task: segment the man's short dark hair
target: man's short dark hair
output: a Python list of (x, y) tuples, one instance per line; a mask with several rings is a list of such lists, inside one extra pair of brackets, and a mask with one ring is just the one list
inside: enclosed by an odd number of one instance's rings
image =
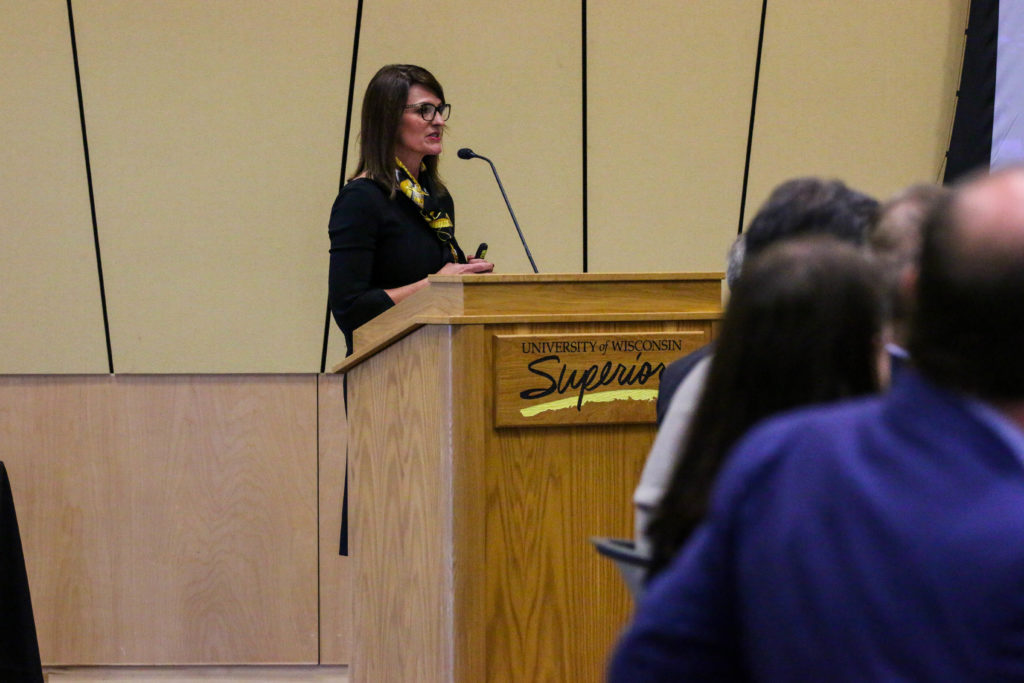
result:
[(874, 221), (879, 205), (874, 198), (852, 189), (839, 180), (826, 180), (810, 177), (793, 179), (778, 185), (752, 220), (746, 231), (746, 258), (753, 258), (768, 246), (782, 239), (801, 235), (826, 234), (847, 242), (863, 244), (867, 227)]
[(924, 375), (943, 386), (993, 401), (1024, 399), (1024, 239), (1024, 225), (1016, 248), (988, 244), (965, 236), (965, 227), (972, 218), (959, 208), (955, 194), (939, 201), (925, 222), (915, 308), (911, 318), (909, 349), (914, 363)]

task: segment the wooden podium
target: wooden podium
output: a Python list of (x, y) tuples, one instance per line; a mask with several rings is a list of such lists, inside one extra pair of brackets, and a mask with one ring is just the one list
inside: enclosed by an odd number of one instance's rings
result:
[(599, 557), (587, 540), (593, 535), (632, 537), (632, 493), (654, 435), (655, 397), (661, 366), (712, 340), (721, 312), (721, 274), (611, 274), (430, 276), (430, 286), (355, 331), (355, 353), (335, 369), (348, 375), (351, 554), (355, 565), (352, 681), (601, 681), (609, 650), (633, 608), (626, 590), (610, 561)]

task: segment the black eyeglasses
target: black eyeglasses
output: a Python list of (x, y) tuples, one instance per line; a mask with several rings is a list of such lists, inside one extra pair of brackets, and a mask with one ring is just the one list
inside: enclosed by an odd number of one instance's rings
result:
[(426, 121), (430, 122), (434, 120), (436, 114), (440, 113), (442, 120), (447, 121), (451, 112), (451, 104), (446, 103), (439, 106), (429, 103), (421, 103), (417, 104), (405, 105), (403, 109), (413, 109)]

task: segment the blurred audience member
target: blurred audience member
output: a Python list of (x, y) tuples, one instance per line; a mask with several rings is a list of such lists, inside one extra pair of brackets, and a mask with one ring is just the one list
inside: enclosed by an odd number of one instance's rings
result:
[(905, 348), (911, 301), (910, 293), (913, 280), (916, 276), (922, 240), (921, 234), (924, 222), (933, 207), (949, 193), (948, 189), (938, 185), (921, 184), (911, 186), (888, 200), (880, 208), (877, 220), (868, 228), (866, 243), (869, 252), (879, 265), (888, 295), (895, 343), (890, 349), (896, 356), (905, 357)]
[[(730, 289), (734, 288), (741, 274), (744, 260), (754, 257), (770, 245), (793, 237), (822, 234), (855, 244), (862, 244), (867, 227), (875, 220), (879, 202), (864, 194), (849, 188), (840, 181), (806, 177), (788, 180), (775, 189), (751, 221), (747, 229), (734, 244), (729, 253), (727, 273)], [(686, 434), (703, 386), (705, 369), (691, 375), (713, 352), (714, 344), (709, 344), (670, 364), (662, 373), (657, 402), (659, 432), (647, 460), (634, 496), (635, 516), (635, 542), (640, 553), (649, 551), (646, 529), (650, 514), (660, 501), (686, 438)]]
[(885, 321), (883, 292), (873, 265), (860, 249), (827, 236), (789, 239), (750, 260), (731, 297), (713, 357), (692, 374), (707, 373), (707, 378), (684, 446), (669, 477), (667, 487), (647, 529), (651, 561), (649, 576), (654, 575), (669, 562), (705, 515), (710, 488), (727, 450), (755, 423), (771, 415), (795, 407), (877, 391), (879, 387), (879, 364), (887, 359), (882, 343)]
[(1024, 305), (1024, 170), (1017, 168), (971, 179), (939, 203), (926, 222), (907, 345), (914, 364), (896, 376), (892, 389), (883, 396), (806, 409), (772, 419), (752, 430), (731, 453), (716, 484), (707, 518), (669, 568), (651, 585), (613, 659), (609, 678), (614, 681), (714, 680), (807, 681), (1024, 681), (1024, 543)]
[[(659, 391), (656, 404), (656, 420), (659, 427), (664, 424), (664, 420), (673, 397), (685, 378), (693, 371), (698, 362), (709, 355), (713, 350), (713, 343), (703, 346), (671, 363), (663, 370), (659, 383)], [(741, 272), (745, 253), (745, 234), (740, 234), (734, 241), (727, 254), (726, 273), (726, 282), (730, 291), (734, 288)]]
[[(751, 221), (746, 230), (733, 244), (727, 258), (727, 281), (731, 289), (741, 273), (744, 259), (753, 256), (779, 240), (802, 235), (825, 234), (856, 244), (863, 243), (867, 228), (875, 220), (879, 207), (878, 201), (867, 195), (847, 187), (842, 181), (803, 177), (789, 180), (776, 187)], [(676, 389), (699, 359), (708, 353), (707, 346), (670, 364), (662, 374), (657, 402), (657, 423), (661, 426)]]

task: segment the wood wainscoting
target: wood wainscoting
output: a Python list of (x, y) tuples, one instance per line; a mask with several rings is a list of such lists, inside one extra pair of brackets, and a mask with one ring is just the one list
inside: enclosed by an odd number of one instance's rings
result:
[[(312, 375), (234, 375), (0, 376), (0, 456), (9, 471), (25, 553), (43, 667), (285, 665), (349, 664), (351, 599), (348, 558), (337, 555), (344, 478), (346, 427), (341, 376)], [(51, 680), (73, 680), (73, 670), (53, 670)]]

